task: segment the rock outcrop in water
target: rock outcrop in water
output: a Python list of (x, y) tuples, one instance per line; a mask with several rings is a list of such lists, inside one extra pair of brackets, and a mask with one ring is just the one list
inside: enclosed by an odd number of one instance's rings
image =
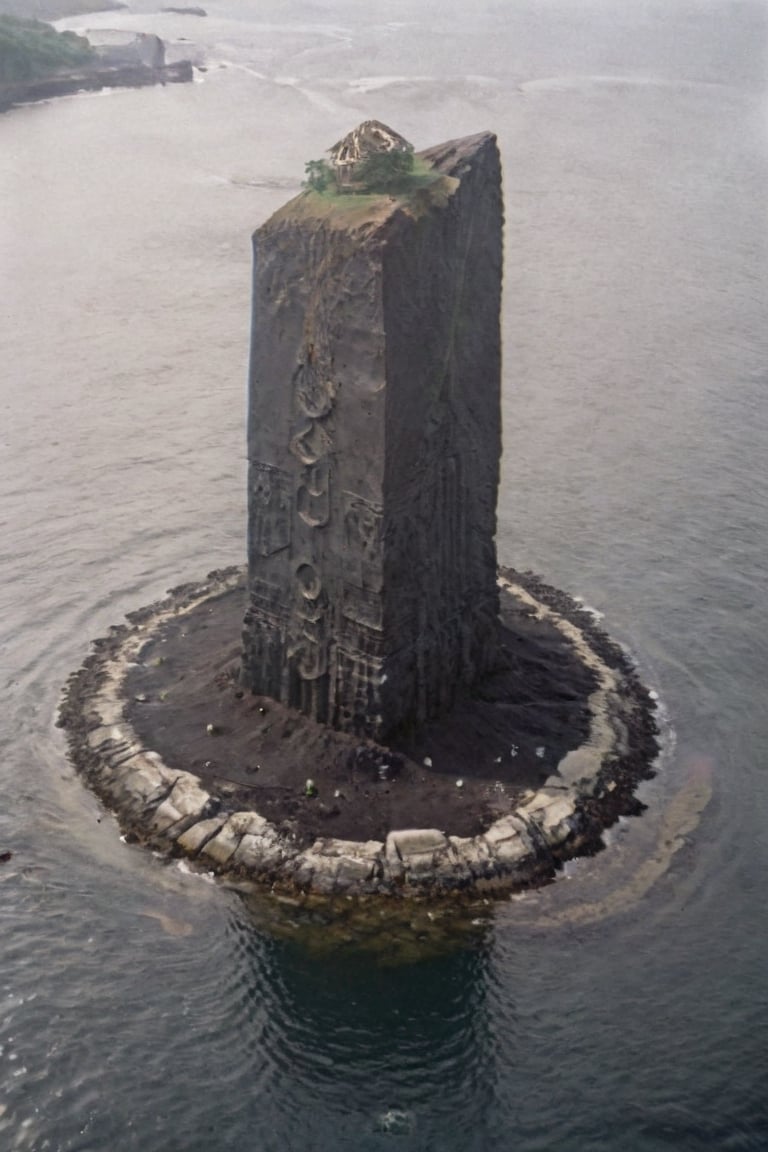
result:
[(86, 35), (101, 66), (117, 68), (139, 66), (154, 69), (161, 69), (166, 65), (165, 44), (159, 36), (152, 34), (115, 29), (88, 29)]
[(18, 105), (49, 100), (58, 97), (82, 92), (116, 88), (136, 88), (175, 83), (188, 83), (194, 79), (193, 67), (190, 61), (184, 60), (166, 65), (160, 68), (151, 68), (141, 65), (99, 68), (64, 73), (40, 80), (23, 82), (0, 86), (0, 112), (5, 112)]
[(59, 722), (67, 729), (72, 758), (100, 796), (118, 812), (126, 833), (166, 852), (185, 854), (207, 870), (268, 885), (273, 891), (330, 896), (419, 896), (522, 888), (546, 882), (565, 859), (600, 848), (602, 829), (621, 815), (641, 810), (633, 792), (658, 750), (652, 701), (627, 658), (580, 605), (530, 575), (496, 568), (494, 537), (499, 458), (501, 207), (499, 163), (494, 137), (485, 133), (421, 153), (394, 195), (358, 194), (359, 176), (304, 193), (257, 231), (249, 430), (250, 482), (247, 589), (238, 570), (211, 573), (205, 584), (182, 586), (102, 639), (67, 687)]
[(421, 152), (417, 173), (400, 196), (321, 195), (309, 190), (274, 215), (255, 235), (249, 431), (249, 603), (243, 633), (243, 681), (253, 692), (276, 699), (325, 724), (378, 739), (409, 726), (418, 727), (449, 706), (458, 687), (472, 685), (488, 671), (495, 658), (498, 598), (494, 537), (500, 450), (500, 303), (502, 264), (502, 203), (499, 156), (494, 135), (484, 133)]

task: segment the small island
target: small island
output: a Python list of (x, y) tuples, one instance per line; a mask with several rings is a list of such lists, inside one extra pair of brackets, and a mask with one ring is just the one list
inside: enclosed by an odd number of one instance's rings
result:
[(5, 111), (17, 105), (40, 101), (81, 91), (94, 91), (110, 87), (139, 87), (157, 84), (187, 82), (193, 80), (193, 66), (188, 60), (166, 64), (164, 44), (157, 36), (117, 33), (112, 43), (93, 44), (87, 38), (70, 31), (59, 32), (44, 21), (0, 13), (0, 111)]
[(501, 299), (503, 220), (500, 159), (495, 137), (488, 131), (418, 152), (388, 126), (367, 120), (330, 150), (330, 161), (309, 161), (303, 190), (255, 232), (250, 383), (247, 568), (212, 572), (202, 584), (182, 586), (105, 637), (68, 684), (60, 715), (74, 763), (133, 839), (212, 871), (285, 893), (321, 897), (427, 898), (521, 889), (549, 881), (565, 859), (600, 850), (602, 831), (621, 815), (642, 811), (634, 789), (652, 770), (658, 749), (653, 701), (629, 659), (576, 601), (532, 575), (498, 567), (495, 542), (501, 437)]

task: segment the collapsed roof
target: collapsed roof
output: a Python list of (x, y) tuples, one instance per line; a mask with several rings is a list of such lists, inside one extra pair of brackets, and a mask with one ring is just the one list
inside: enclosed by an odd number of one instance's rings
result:
[(329, 151), (332, 164), (339, 168), (355, 165), (373, 153), (398, 152), (410, 152), (414, 149), (406, 139), (383, 123), (376, 120), (366, 120), (334, 145)]

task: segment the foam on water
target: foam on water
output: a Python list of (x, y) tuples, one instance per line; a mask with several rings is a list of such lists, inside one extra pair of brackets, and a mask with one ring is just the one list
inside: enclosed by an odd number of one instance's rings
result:
[(399, 1109), (387, 1109), (376, 1117), (375, 1127), (378, 1131), (394, 1136), (410, 1134), (413, 1130), (414, 1124), (414, 1117), (410, 1112)]

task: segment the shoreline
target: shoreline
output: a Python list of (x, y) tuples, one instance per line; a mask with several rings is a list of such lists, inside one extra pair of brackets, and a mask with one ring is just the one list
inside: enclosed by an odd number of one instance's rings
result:
[[(231, 879), (255, 881), (277, 892), (422, 898), (519, 890), (548, 883), (564, 860), (601, 850), (603, 830), (621, 816), (643, 810), (633, 792), (640, 780), (650, 777), (659, 748), (653, 702), (629, 658), (580, 604), (530, 574), (500, 571), (502, 599), (524, 627), (519, 642), (530, 649), (527, 665), (515, 651), (513, 664), (520, 683), (528, 682), (529, 668), (561, 668), (546, 709), (563, 693), (562, 670), (579, 668), (562, 728), (551, 749), (539, 744), (526, 759), (513, 744), (506, 764), (494, 753), (508, 730), (498, 731), (483, 718), (489, 707), (481, 691), (455, 709), (462, 727), (476, 719), (477, 756), (459, 747), (464, 766), (417, 758), (425, 745), (385, 747), (334, 732), (238, 689), (232, 662), (239, 645), (237, 596), (244, 589), (241, 569), (212, 572), (204, 583), (177, 588), (165, 599), (128, 617), (129, 624), (114, 627), (67, 683), (58, 722), (66, 730), (70, 758), (89, 785), (116, 814), (126, 836), (171, 856), (187, 856), (197, 867)], [(496, 685), (490, 712), (521, 729), (520, 747), (530, 747), (543, 721), (531, 706), (515, 712), (516, 697), (502, 697)], [(317, 778), (319, 796), (302, 792), (305, 777)], [(425, 734), (437, 741), (448, 717)], [(580, 713), (587, 726), (573, 727), (567, 717)], [(248, 774), (257, 755), (258, 786)]]
[(0, 85), (0, 114), (19, 106), (42, 102), (61, 96), (70, 95), (85, 91), (97, 91), (107, 88), (135, 88), (173, 83), (185, 83), (193, 81), (194, 71), (191, 61), (183, 60), (155, 68), (142, 65), (132, 65), (86, 69), (61, 73), (49, 77), (10, 84)]

